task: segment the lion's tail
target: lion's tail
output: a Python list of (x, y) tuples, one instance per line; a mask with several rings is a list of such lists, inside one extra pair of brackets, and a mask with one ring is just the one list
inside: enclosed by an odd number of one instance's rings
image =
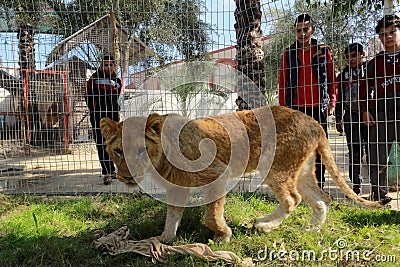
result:
[(364, 199), (353, 192), (353, 191), (348, 185), (340, 173), (334, 159), (330, 146), (329, 142), (324, 133), (320, 139), (317, 151), (321, 156), (322, 161), (328, 171), (331, 175), (333, 180), (336, 184), (342, 191), (345, 195), (362, 207), (373, 209), (381, 208), (383, 207), (382, 203), (378, 202), (371, 201)]

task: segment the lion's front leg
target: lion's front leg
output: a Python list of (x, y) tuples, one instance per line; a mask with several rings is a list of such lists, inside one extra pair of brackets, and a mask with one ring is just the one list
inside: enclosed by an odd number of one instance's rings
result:
[(167, 207), (167, 211), (166, 220), (163, 232), (159, 238), (160, 242), (171, 242), (175, 238), (177, 229), (179, 225), (185, 208), (183, 207), (179, 207), (168, 205)]
[(188, 196), (190, 192), (187, 188), (179, 186), (173, 186), (169, 185), (166, 188), (166, 195), (167, 211), (165, 224), (163, 234), (158, 238), (162, 242), (171, 242), (176, 236), (177, 228), (178, 228), (185, 208), (185, 204), (187, 203)]
[(205, 224), (208, 228), (214, 231), (214, 240), (218, 242), (220, 241), (225, 242), (229, 242), (232, 235), (232, 232), (230, 228), (226, 223), (223, 213), (224, 213), (224, 209), (225, 197), (223, 197), (215, 201), (206, 205)]

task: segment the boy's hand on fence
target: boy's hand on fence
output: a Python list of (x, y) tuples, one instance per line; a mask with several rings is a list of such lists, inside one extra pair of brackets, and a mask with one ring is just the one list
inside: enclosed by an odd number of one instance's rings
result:
[(343, 133), (343, 129), (342, 122), (341, 120), (337, 119), (336, 124), (336, 129), (339, 133)]
[(327, 112), (328, 116), (333, 115), (335, 110), (335, 106), (334, 106), (331, 104), (329, 104), (327, 110)]
[(363, 122), (365, 125), (370, 127), (375, 125), (375, 121), (374, 118), (370, 112), (366, 111), (364, 112), (363, 113)]

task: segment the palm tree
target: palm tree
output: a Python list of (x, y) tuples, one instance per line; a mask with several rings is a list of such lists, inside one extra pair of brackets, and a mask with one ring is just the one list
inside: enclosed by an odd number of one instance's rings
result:
[[(266, 100), (262, 98), (265, 94), (265, 82), (264, 59), (264, 53), (262, 49), (262, 40), (261, 19), (262, 15), (261, 8), (261, 0), (235, 0), (236, 5), (235, 16), (236, 23), (234, 25), (236, 33), (237, 42), (236, 63), (237, 70), (245, 75), (238, 78), (238, 91), (239, 97), (237, 101), (238, 107), (239, 110), (252, 108), (262, 106)], [(249, 89), (254, 87), (252, 83), (253, 81), (260, 91), (250, 90)]]

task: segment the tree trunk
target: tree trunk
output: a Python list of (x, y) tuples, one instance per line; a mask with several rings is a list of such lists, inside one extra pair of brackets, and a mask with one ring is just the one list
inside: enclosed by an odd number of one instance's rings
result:
[(30, 84), (35, 78), (35, 73), (30, 70), (36, 69), (35, 60), (34, 37), (34, 30), (32, 26), (28, 24), (20, 26), (17, 33), (19, 53), (19, 63), (21, 70), (21, 78), (24, 84), (24, 95), (21, 99), (21, 110), (25, 111), (26, 117), (21, 119), (23, 120), (21, 124), (25, 129), (24, 134), (26, 140), (31, 144), (37, 145), (47, 141), (45, 140), (41, 140), (41, 124), (38, 107), (38, 103), (36, 101), (36, 97), (30, 89)]
[[(25, 69), (29, 70), (36, 69), (35, 62), (34, 38), (34, 31), (32, 26), (28, 24), (21, 26), (18, 30), (17, 36), (18, 40), (19, 56), (19, 62), (20, 68), (25, 70)], [(22, 73), (21, 77), (25, 77), (25, 74)]]
[(235, 0), (236, 5), (235, 16), (236, 23), (234, 25), (236, 33), (237, 42), (236, 61), (237, 70), (244, 75), (239, 75), (237, 87), (239, 97), (237, 101), (236, 100), (239, 110), (259, 107), (266, 104), (265, 95), (265, 82), (264, 59), (264, 53), (262, 49), (262, 39), (261, 20), (262, 16), (260, 0)]
[(112, 10), (110, 13), (110, 33), (112, 42), (111, 44), (111, 48), (112, 54), (118, 64), (119, 65), (121, 57), (120, 54), (120, 43), (118, 31), (116, 23), (116, 15), (119, 11), (119, 0), (113, 0), (113, 4)]

